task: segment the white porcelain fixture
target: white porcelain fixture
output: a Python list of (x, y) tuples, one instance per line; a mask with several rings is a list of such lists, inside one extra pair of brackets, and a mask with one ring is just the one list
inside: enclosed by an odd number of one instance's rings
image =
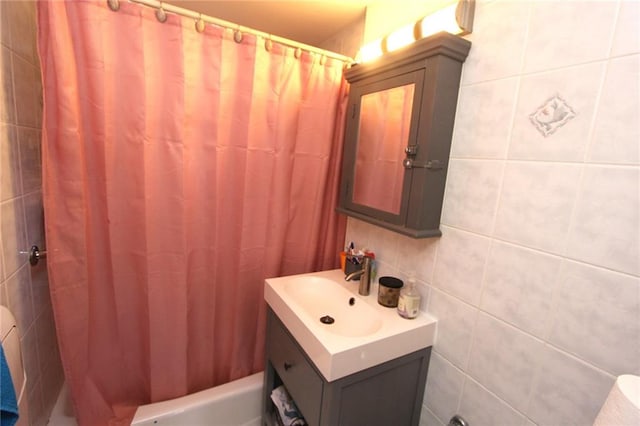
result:
[[(358, 281), (347, 282), (341, 269), (269, 279), (265, 280), (265, 300), (291, 333), (327, 381), (332, 381), (434, 344), (436, 321), (433, 317), (423, 313), (413, 320), (402, 319), (393, 308), (387, 308), (378, 304), (375, 290), (368, 296), (358, 295)], [(329, 325), (321, 322), (319, 318), (329, 316), (335, 321)]]

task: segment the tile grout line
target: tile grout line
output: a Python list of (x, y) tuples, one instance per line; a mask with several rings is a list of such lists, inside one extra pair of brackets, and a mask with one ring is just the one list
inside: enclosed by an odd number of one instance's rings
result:
[(495, 236), (480, 233), (457, 225), (443, 224), (444, 226), (469, 234), (503, 243), (507, 245), (532, 251), (542, 254), (585, 265), (598, 269), (609, 271), (609, 272), (626, 276), (637, 279), (640, 275), (635, 275), (631, 273), (610, 268), (606, 266), (588, 262), (583, 260), (562, 254), (558, 252), (547, 251), (540, 248)]

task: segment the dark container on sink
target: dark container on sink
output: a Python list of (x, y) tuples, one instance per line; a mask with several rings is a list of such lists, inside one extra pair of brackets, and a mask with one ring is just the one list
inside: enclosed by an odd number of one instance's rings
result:
[(378, 298), (378, 303), (383, 306), (388, 307), (397, 307), (401, 288), (403, 287), (403, 281), (397, 278), (389, 276), (379, 277)]

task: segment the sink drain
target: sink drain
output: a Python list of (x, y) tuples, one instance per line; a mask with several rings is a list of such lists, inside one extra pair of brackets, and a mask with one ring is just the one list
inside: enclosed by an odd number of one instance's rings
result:
[(336, 320), (332, 317), (328, 315), (327, 315), (320, 317), (320, 322), (322, 322), (324, 324), (333, 324), (335, 321)]

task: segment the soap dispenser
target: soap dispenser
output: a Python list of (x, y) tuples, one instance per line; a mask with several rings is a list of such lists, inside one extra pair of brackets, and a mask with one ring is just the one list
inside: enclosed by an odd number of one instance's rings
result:
[(407, 281), (407, 285), (401, 289), (397, 308), (398, 314), (402, 317), (408, 319), (412, 319), (417, 317), (419, 312), (421, 295), (416, 288), (415, 276), (411, 276)]

